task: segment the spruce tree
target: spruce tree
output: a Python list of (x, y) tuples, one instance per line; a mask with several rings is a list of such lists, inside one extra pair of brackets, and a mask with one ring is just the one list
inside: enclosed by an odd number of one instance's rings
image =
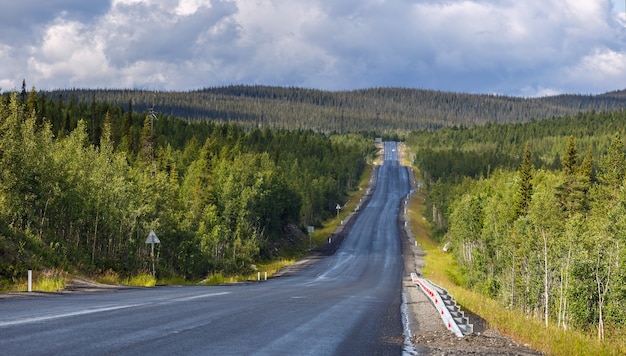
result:
[(562, 161), (563, 169), (564, 173), (569, 176), (575, 174), (578, 162), (578, 155), (574, 137), (570, 135), (567, 141), (566, 148)]
[(529, 144), (526, 142), (521, 165), (519, 171), (520, 185), (515, 197), (514, 206), (514, 214), (518, 217), (526, 215), (532, 195), (533, 187), (532, 181), (533, 177), (533, 166)]

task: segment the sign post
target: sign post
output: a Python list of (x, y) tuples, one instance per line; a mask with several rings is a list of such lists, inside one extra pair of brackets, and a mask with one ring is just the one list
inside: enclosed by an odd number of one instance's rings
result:
[(150, 243), (151, 245), (151, 258), (152, 262), (153, 276), (156, 277), (155, 264), (154, 248), (155, 243), (160, 243), (160, 241), (157, 236), (153, 230), (151, 230), (146, 240), (146, 243)]

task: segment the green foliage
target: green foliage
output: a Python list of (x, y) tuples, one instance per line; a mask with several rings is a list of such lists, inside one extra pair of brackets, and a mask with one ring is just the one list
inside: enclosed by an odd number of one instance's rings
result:
[(526, 215), (531, 199), (533, 192), (533, 165), (531, 159), (531, 152), (528, 143), (527, 143), (524, 150), (522, 162), (519, 171), (519, 188), (515, 196), (513, 208), (516, 216)]
[[(443, 129), (438, 132), (418, 133), (408, 140), (416, 153), (416, 162), (426, 177), (438, 177), (438, 181), (428, 183), (430, 208), (436, 207), (439, 213), (428, 216), (445, 240), (451, 242), (452, 251), (463, 273), (463, 283), (484, 295), (494, 298), (504, 305), (564, 330), (577, 329), (594, 333), (600, 340), (611, 339), (626, 321), (626, 314), (622, 307), (626, 301), (624, 284), (626, 253), (626, 156), (620, 134), (623, 130), (624, 114), (591, 113), (564, 120), (558, 119), (524, 125), (507, 125), (467, 129)], [(473, 167), (445, 171), (437, 167), (453, 163), (428, 161), (452, 156), (447, 153), (450, 147), (459, 152), (484, 154), (496, 148), (507, 147), (507, 142), (517, 142), (509, 157), (522, 157), (519, 168), (510, 168), (510, 160), (494, 160), (490, 175), (474, 173), (483, 168), (487, 160), (476, 160)], [(534, 132), (524, 151), (519, 151), (519, 145), (529, 132)], [(582, 163), (578, 155), (578, 144), (586, 148)], [(457, 172), (458, 176), (450, 180), (450, 172)], [(560, 157), (556, 166), (552, 157)], [(561, 153), (553, 152), (559, 144)], [(532, 144), (532, 158), (528, 148)], [(586, 132), (582, 137), (576, 132)]]
[(216, 274), (211, 274), (205, 283), (208, 285), (219, 285), (225, 283), (226, 279), (224, 277), (221, 273), (214, 273)]
[[(0, 243), (3, 258), (0, 264), (0, 280), (15, 281), (29, 267), (65, 268), (100, 275), (113, 271), (118, 276), (127, 276), (151, 269), (154, 257), (160, 275), (197, 278), (211, 272), (230, 274), (249, 273), (253, 261), (277, 256), (276, 242), (284, 238), (286, 225), (304, 226), (319, 223), (335, 213), (334, 205), (345, 200), (349, 191), (353, 189), (374, 149), (372, 141), (358, 135), (327, 136), (309, 131), (255, 130), (247, 132), (234, 124), (192, 123), (160, 116), (157, 120), (148, 120), (146, 113), (126, 112), (120, 107), (93, 101), (89, 104), (60, 100), (48, 100), (31, 92), (21, 99), (17, 93), (3, 96), (0, 107)], [(153, 256), (144, 239), (152, 229), (161, 239)], [(25, 101), (33, 110), (27, 112)]]
[(568, 175), (572, 175), (576, 173), (578, 162), (578, 154), (575, 142), (574, 136), (569, 136), (567, 142), (565, 150), (562, 161), (563, 168), (564, 174)]
[(156, 284), (156, 279), (152, 274), (148, 273), (142, 273), (131, 277), (126, 280), (124, 284), (131, 286), (144, 287), (154, 287)]
[(111, 269), (109, 269), (103, 274), (98, 276), (97, 281), (100, 283), (115, 285), (116, 284), (120, 284), (120, 277), (118, 273)]
[(57, 271), (48, 270), (41, 273), (37, 278), (33, 286), (33, 290), (41, 291), (46, 292), (56, 292), (65, 289), (66, 281), (65, 276)]

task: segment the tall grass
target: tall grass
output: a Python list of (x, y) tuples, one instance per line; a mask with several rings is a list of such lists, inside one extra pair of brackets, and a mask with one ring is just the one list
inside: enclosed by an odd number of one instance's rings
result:
[(120, 284), (120, 278), (119, 274), (111, 269), (109, 269), (102, 275), (100, 275), (96, 277), (96, 279), (99, 283), (115, 285)]
[(55, 292), (64, 290), (66, 286), (66, 278), (64, 273), (54, 270), (44, 270), (36, 279), (32, 289), (45, 292)]
[(479, 315), (489, 322), (490, 326), (507, 335), (511, 335), (517, 341), (531, 346), (550, 355), (624, 355), (626, 351), (625, 345), (617, 340), (608, 340), (604, 343), (599, 341), (594, 335), (575, 330), (563, 330), (553, 325), (546, 327), (544, 321), (530, 317), (518, 310), (512, 310), (504, 307), (496, 301), (486, 298), (479, 294), (451, 284), (446, 287), (454, 296), (458, 303), (466, 309)]
[(141, 273), (141, 274), (134, 276), (130, 277), (126, 280), (124, 284), (131, 286), (146, 287), (154, 287), (156, 284), (156, 279), (152, 274), (148, 273)]
[(96, 279), (99, 283), (115, 285), (124, 285), (140, 287), (155, 287), (157, 280), (151, 273), (147, 272), (142, 272), (137, 275), (124, 278), (122, 277), (116, 272), (110, 269), (103, 274), (96, 277)]
[[(41, 271), (33, 271), (32, 291), (49, 292), (56, 292), (64, 290), (67, 284), (67, 278), (65, 273), (57, 270), (45, 270)], [(24, 292), (28, 290), (28, 283), (27, 279), (23, 278), (14, 283), (9, 284), (2, 286), (1, 292)]]
[(603, 342), (598, 341), (594, 333), (587, 333), (575, 330), (562, 330), (553, 325), (545, 326), (544, 321), (536, 319), (517, 310), (513, 310), (505, 307), (496, 301), (470, 290), (461, 287), (463, 283), (462, 278), (455, 260), (451, 254), (443, 252), (437, 242), (432, 239), (430, 225), (423, 216), (425, 195), (418, 192), (411, 201), (408, 211), (410, 218), (410, 223), (418, 243), (426, 251), (425, 266), (422, 272), (425, 277), (447, 289), (464, 309), (474, 313), (486, 320), (490, 327), (512, 338), (521, 344), (527, 344), (533, 348), (551, 355), (626, 355), (625, 327), (614, 333), (613, 337)]

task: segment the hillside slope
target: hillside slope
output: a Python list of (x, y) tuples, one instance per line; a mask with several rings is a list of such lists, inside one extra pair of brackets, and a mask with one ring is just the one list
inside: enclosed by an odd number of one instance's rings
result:
[(90, 103), (94, 101), (122, 105), (137, 112), (147, 111), (151, 106), (160, 114), (192, 120), (208, 120), (220, 122), (236, 123), (248, 128), (293, 129), (312, 130), (318, 132), (374, 132), (388, 134), (403, 134), (409, 131), (421, 129), (434, 129), (446, 126), (469, 126), (490, 123), (521, 123), (591, 111), (618, 111), (626, 107), (626, 91), (619, 91), (596, 95), (563, 95), (539, 98), (525, 98), (490, 95), (479, 95), (404, 88), (375, 88), (352, 91), (335, 92), (298, 88), (236, 85), (183, 92), (159, 92), (139, 90), (97, 89), (76, 89), (45, 92), (46, 97), (68, 101)]

